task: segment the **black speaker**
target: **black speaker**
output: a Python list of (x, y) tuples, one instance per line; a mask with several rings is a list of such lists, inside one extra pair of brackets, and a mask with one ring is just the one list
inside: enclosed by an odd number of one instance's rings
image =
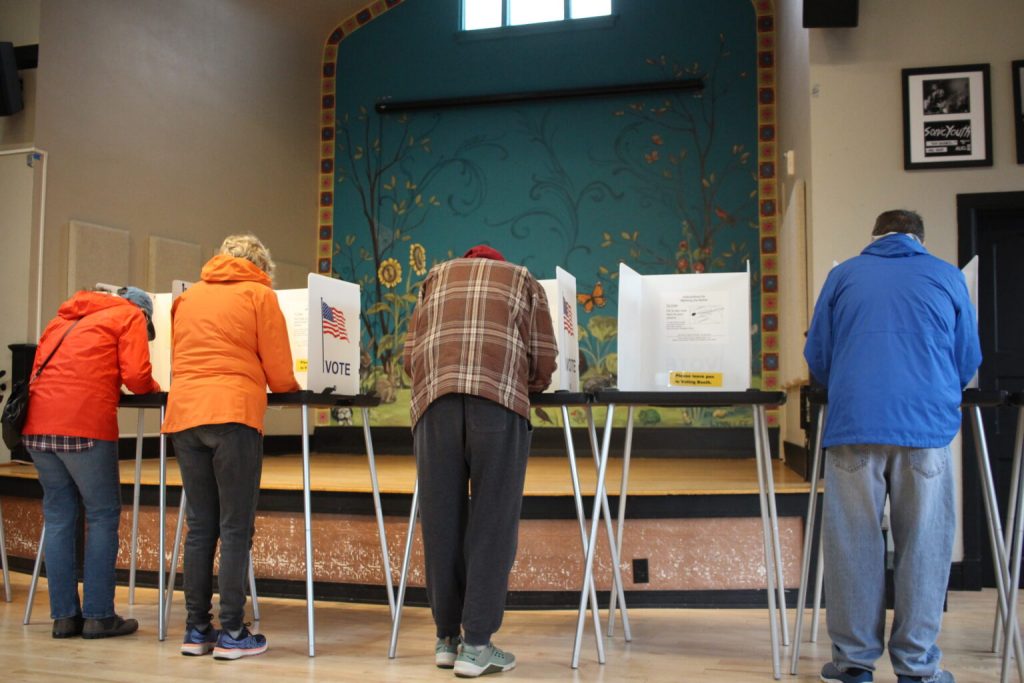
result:
[(803, 28), (850, 28), (858, 26), (858, 0), (804, 0), (803, 7)]
[(12, 115), (21, 111), (24, 107), (21, 84), (19, 79), (13, 45), (11, 42), (0, 42), (0, 116)]

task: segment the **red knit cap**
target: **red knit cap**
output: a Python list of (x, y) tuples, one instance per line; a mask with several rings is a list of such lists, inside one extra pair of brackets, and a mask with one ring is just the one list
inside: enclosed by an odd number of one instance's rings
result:
[(463, 258), (487, 258), (500, 261), (504, 261), (506, 260), (502, 254), (497, 250), (487, 245), (480, 244), (471, 248), (463, 255)]

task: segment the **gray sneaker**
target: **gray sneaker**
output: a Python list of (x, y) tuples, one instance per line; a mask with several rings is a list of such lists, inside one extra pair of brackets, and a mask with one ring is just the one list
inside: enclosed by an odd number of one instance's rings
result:
[(466, 678), (507, 671), (516, 667), (516, 661), (514, 655), (501, 650), (490, 643), (486, 646), (477, 647), (464, 642), (454, 664), (454, 672), (457, 677)]
[(450, 636), (443, 638), (438, 638), (435, 647), (435, 663), (438, 668), (451, 669), (454, 667), (459, 651), (460, 646), (462, 643), (461, 636)]

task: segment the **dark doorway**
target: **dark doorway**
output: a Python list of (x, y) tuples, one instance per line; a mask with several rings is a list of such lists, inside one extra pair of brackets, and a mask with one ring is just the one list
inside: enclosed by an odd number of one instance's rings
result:
[[(1024, 192), (993, 193), (957, 195), (960, 267), (979, 254), (979, 280), (978, 303), (979, 330), (983, 359), (979, 377), (979, 388), (1017, 392), (1024, 391), (1024, 280), (1021, 261), (1024, 257)], [(969, 427), (965, 422), (964, 428), (963, 467), (964, 541), (963, 588), (971, 588), (995, 585), (991, 553), (981, 497), (975, 450)], [(1017, 419), (1017, 408), (983, 409), (986, 435), (1001, 516), (1005, 520)]]

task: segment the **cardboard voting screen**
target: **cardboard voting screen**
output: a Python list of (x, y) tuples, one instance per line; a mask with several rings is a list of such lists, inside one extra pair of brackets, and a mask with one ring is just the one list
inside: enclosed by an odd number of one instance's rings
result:
[(749, 271), (738, 273), (643, 275), (620, 263), (618, 317), (618, 388), (625, 391), (746, 391), (751, 382), (750, 293)]
[(306, 289), (281, 290), (276, 292), (286, 322), (296, 378), (302, 388), (320, 392), (330, 387), (335, 394), (354, 395), (359, 394), (359, 379), (360, 301), (358, 285), (310, 273)]
[(562, 391), (576, 392), (580, 390), (579, 368), (578, 319), (577, 315), (576, 280), (574, 276), (557, 266), (555, 279), (539, 281), (545, 291), (558, 349), (558, 365), (547, 392)]
[(308, 318), (310, 322), (308, 336), (308, 389), (319, 393), (328, 387), (333, 387), (333, 392), (342, 395), (357, 395), (359, 391), (360, 343), (361, 338), (360, 315), (360, 287), (355, 284), (311, 273), (308, 276)]

